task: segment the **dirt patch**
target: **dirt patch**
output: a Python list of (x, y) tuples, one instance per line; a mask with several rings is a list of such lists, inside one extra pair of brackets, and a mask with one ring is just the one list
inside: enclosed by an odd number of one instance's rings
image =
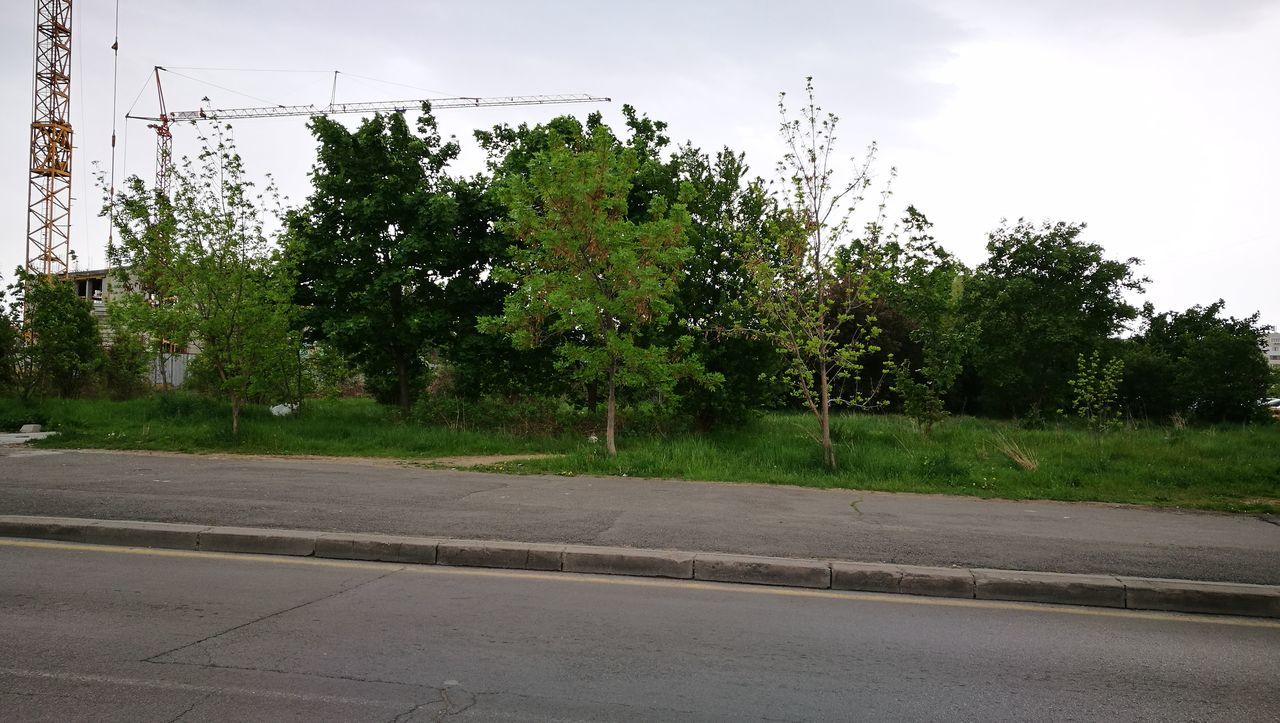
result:
[(434, 467), (467, 468), (550, 458), (558, 455), (541, 453), (535, 454), (481, 455), (446, 457), (435, 458), (421, 461), (422, 464)]

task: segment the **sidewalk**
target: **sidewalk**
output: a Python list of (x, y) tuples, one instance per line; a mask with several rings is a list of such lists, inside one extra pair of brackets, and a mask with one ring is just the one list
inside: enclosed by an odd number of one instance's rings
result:
[(0, 514), (57, 516), (529, 542), (649, 548), (967, 568), (993, 568), (1280, 585), (1280, 525), (1257, 516), (1167, 511), (1105, 505), (1007, 501), (770, 486), (611, 478), (520, 476), (430, 470), (383, 462), (8, 449), (0, 450)]

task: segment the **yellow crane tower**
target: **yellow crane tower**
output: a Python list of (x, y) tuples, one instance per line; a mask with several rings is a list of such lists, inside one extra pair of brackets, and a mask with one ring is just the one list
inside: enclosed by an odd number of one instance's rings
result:
[(70, 246), (72, 150), (72, 128), (70, 120), (72, 0), (36, 0), (36, 18), (33, 107), (30, 140), (30, 165), (25, 266), (29, 272), (47, 277), (64, 275), (68, 270)]

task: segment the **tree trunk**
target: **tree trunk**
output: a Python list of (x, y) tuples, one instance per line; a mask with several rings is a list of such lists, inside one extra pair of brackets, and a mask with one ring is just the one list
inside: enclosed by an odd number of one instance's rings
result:
[(396, 365), (396, 370), (398, 383), (399, 403), (403, 419), (408, 419), (410, 412), (410, 388), (408, 364), (402, 360), (397, 360)]
[(232, 397), (232, 431), (233, 437), (238, 436), (239, 421), (241, 410), (242, 402), (239, 396)]
[(167, 366), (164, 349), (164, 344), (162, 341), (157, 352), (157, 357), (161, 381), (161, 389), (167, 391), (170, 387), (167, 370)]
[(821, 433), (821, 444), (823, 449), (824, 463), (829, 469), (834, 470), (837, 466), (830, 431), (830, 399), (828, 381), (825, 366), (819, 369), (819, 391), (820, 395), (819, 418)]
[(615, 441), (616, 399), (616, 388), (613, 371), (610, 371), (608, 379), (607, 409), (606, 416), (606, 445), (608, 453), (612, 457), (617, 457), (617, 452)]

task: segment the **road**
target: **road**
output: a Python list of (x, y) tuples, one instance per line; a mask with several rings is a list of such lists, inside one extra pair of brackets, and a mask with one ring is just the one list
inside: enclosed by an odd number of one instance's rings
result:
[(1091, 504), (1013, 501), (761, 485), (605, 478), (503, 475), (433, 470), (381, 462), (125, 453), (73, 452), (0, 448), (0, 514), (49, 515), (539, 542), (659, 548), (926, 565), (999, 568), (1280, 584), (1280, 525), (1255, 516), (1184, 512)]
[(0, 555), (0, 721), (436, 720), (1083, 720), (1274, 720), (1280, 717), (1280, 622), (1274, 621), (683, 582), (146, 550), (2, 540)]

